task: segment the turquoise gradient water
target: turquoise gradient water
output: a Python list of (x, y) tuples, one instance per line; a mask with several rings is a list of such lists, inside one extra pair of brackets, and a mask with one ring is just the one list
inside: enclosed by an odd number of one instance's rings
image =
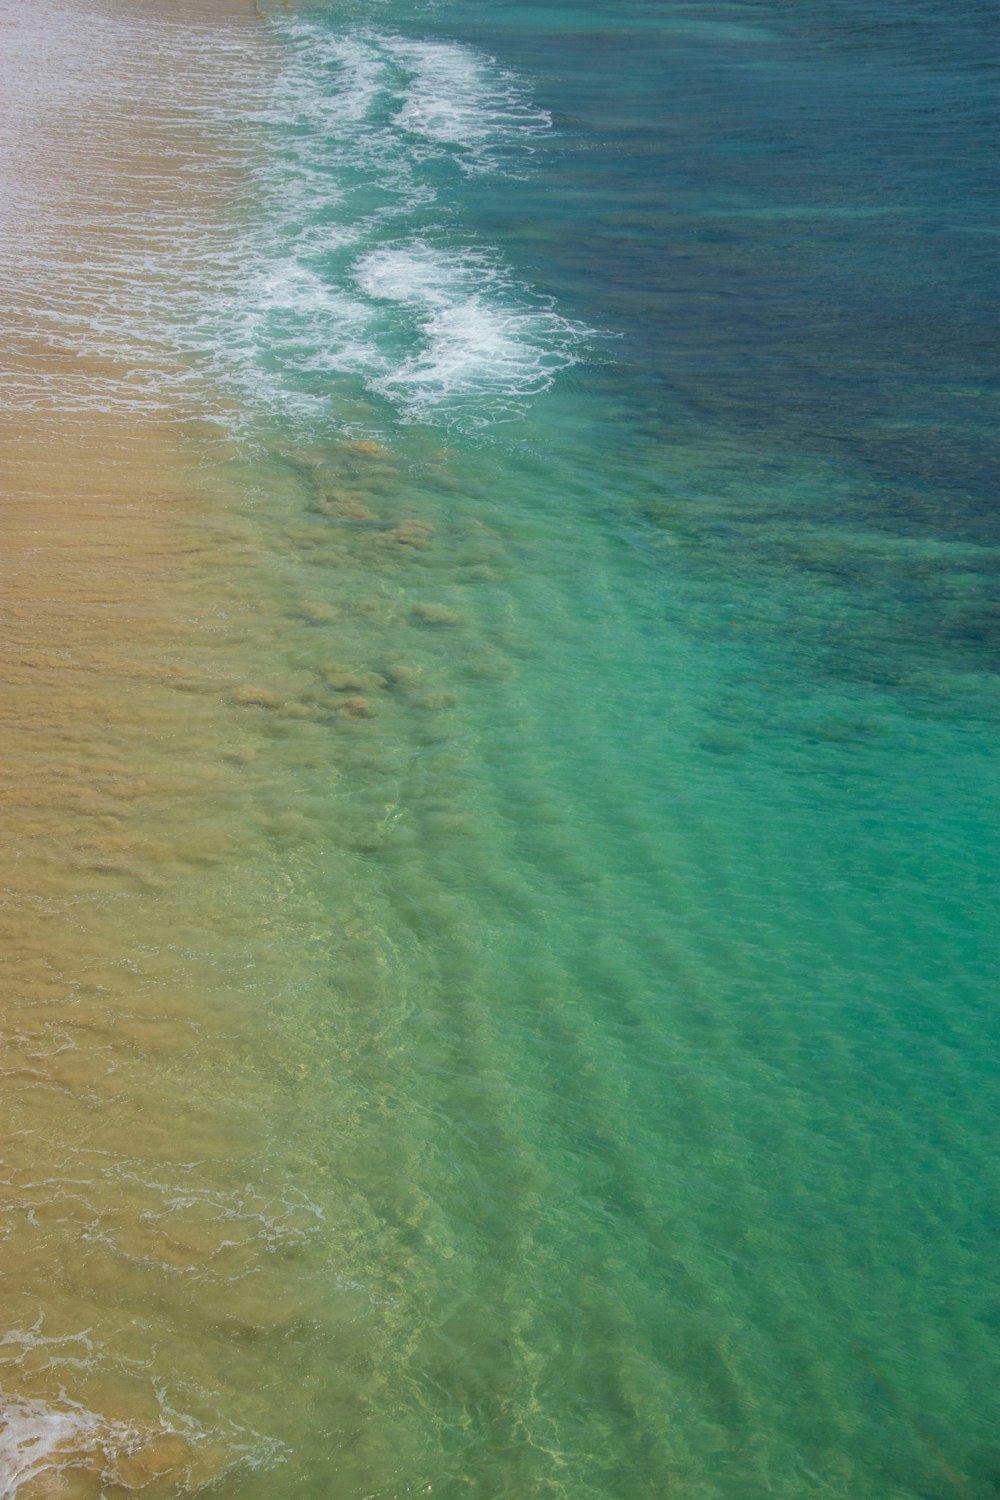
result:
[[(275, 1065), (254, 1067), (273, 1147), (266, 1181), (288, 1178), (322, 1226), (287, 1253), (308, 1310), (263, 1338), (253, 1428), (279, 1457), (218, 1482), (217, 1493), (359, 1500), (431, 1493), (446, 1500), (944, 1500), (1000, 1494), (997, 1222), (996, 749), (995, 281), (988, 12), (979, 3), (766, 3), (302, 3), (270, 6), (248, 60), (235, 51), (214, 125), (248, 163), (236, 230), (141, 344), (172, 347), (172, 389), (229, 425), (234, 452), (225, 477), (243, 506), (218, 551), (259, 605), (259, 685), (236, 699), (276, 914), (265, 1008), (247, 1019), (246, 1056), (266, 1037)], [(208, 1377), (172, 1398), (174, 1411), (211, 1405)], [(236, 1369), (246, 1349), (216, 1356), (212, 1330), (204, 1368)]]
[[(416, 659), (445, 712), (406, 742), (407, 769), (383, 832), (358, 854), (384, 899), (407, 1012), (369, 1059), (372, 1091), (398, 1124), (371, 1131), (357, 1183), (377, 1218), (412, 1239), (410, 1337), (389, 1405), (417, 1412), (419, 1467), (436, 1494), (525, 1497), (988, 1497), (1000, 1484), (993, 1399), (997, 1382), (995, 884), (995, 562), (989, 91), (982, 6), (652, 5), (312, 6), (272, 21), (286, 59), (267, 120), (269, 234), (233, 369), (257, 428), (316, 491), (328, 425), (383, 445), (398, 469), (381, 505), (435, 529), (391, 586), (420, 636)], [(365, 664), (385, 672), (385, 632)]]

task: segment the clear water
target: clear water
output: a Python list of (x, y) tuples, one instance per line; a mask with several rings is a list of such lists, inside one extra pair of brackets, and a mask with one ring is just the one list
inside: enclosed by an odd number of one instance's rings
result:
[[(234, 848), (203, 878), (197, 854), (169, 865), (168, 910), (194, 912), (183, 956), (146, 966), (143, 994), (179, 989), (219, 1014), (209, 1057), (178, 1072), (253, 1139), (252, 1162), (221, 1145), (184, 1206), (210, 1201), (264, 1244), (227, 1274), (218, 1239), (182, 1297), (147, 1278), (88, 1351), (91, 1364), (151, 1383), (174, 1436), (227, 1455), (211, 1470), (157, 1468), (167, 1491), (275, 1496), (743, 1500), (940, 1500), (997, 1495), (996, 1057), (995, 283), (989, 14), (979, 3), (587, 4), (276, 4), (200, 102), (196, 129), (232, 144), (240, 184), (202, 272), (110, 331), (170, 372), (171, 400), (227, 426), (188, 587), (206, 634), (189, 647), (224, 700), (198, 751), (223, 736), (228, 780), (188, 787), (187, 820), (212, 819)], [(22, 1441), (63, 1455), (84, 1420), (71, 1384), (19, 1397)], [(178, 1203), (179, 1154), (144, 1190)], [(109, 1266), (144, 1259), (108, 1234)], [(129, 893), (118, 930), (147, 910)]]

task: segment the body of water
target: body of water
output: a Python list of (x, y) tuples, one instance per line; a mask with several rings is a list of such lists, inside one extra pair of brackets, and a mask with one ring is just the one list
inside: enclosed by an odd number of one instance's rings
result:
[[(136, 140), (129, 214), (101, 222), (76, 256), (46, 218), (58, 276), (20, 259), (14, 421), (158, 422), (187, 477), (164, 507), (173, 530), (147, 571), (159, 603), (128, 628), (90, 604), (89, 670), (114, 659), (122, 713), (48, 714), (44, 741), (86, 765), (96, 853), (82, 860), (72, 798), (47, 832), (59, 874), (15, 871), (27, 1046), (14, 1067), (14, 1165), (6, 1204), (15, 1286), (0, 1362), (7, 1496), (187, 1495), (467, 1500), (987, 1500), (1000, 1492), (996, 1150), (996, 294), (992, 18), (979, 0), (773, 3), (300, 3), (213, 18), (101, 9), (96, 37), (83, 0), (59, 13), (74, 85), (65, 108), (114, 140)], [(62, 918), (70, 961), (46, 970), (37, 901)], [(20, 600), (26, 651), (52, 625)], [(149, 487), (122, 502), (141, 522)]]

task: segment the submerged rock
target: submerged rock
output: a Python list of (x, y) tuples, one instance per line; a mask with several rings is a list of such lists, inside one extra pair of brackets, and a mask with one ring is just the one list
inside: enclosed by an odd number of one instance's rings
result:
[(377, 458), (385, 456), (385, 449), (377, 441), (369, 439), (360, 439), (350, 443), (349, 448), (352, 453), (365, 457)]
[(353, 718), (371, 718), (376, 716), (378, 711), (368, 698), (364, 696), (358, 695), (343, 699), (337, 706), (336, 714)]
[(330, 623), (336, 618), (336, 611), (329, 605), (319, 602), (308, 602), (299, 606), (298, 614), (303, 618), (313, 623)]
[(339, 520), (363, 523), (377, 523), (379, 518), (365, 503), (353, 495), (335, 492), (326, 494), (317, 507), (322, 514)]
[(424, 624), (435, 626), (453, 626), (458, 624), (461, 618), (458, 613), (443, 604), (429, 602), (416, 605), (411, 612), (413, 618)]
[(429, 523), (414, 519), (407, 519), (383, 533), (379, 539), (382, 544), (403, 548), (422, 550), (428, 546), (434, 527)]
[(279, 698), (272, 692), (264, 688), (249, 683), (235, 690), (232, 700), (239, 705), (267, 708), (273, 710), (282, 706)]

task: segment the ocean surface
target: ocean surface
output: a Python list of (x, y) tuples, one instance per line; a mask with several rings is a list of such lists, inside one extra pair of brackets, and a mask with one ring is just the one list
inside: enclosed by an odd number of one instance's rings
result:
[[(135, 492), (128, 515), (169, 508), (187, 541), (150, 561), (132, 626), (94, 602), (92, 663), (116, 660), (117, 697), (73, 732), (74, 697), (44, 732), (94, 772), (46, 830), (52, 867), (12, 874), (25, 922), (58, 913), (72, 962), (42, 964), (48, 938), (24, 942), (23, 1058), (8, 1068), (13, 1162), (1, 1206), (13, 1282), (0, 1341), (0, 1497), (215, 1496), (244, 1500), (987, 1500), (1000, 1494), (997, 915), (997, 32), (981, 0), (615, 0), (271, 0), (260, 12), (55, 0), (45, 16), (0, 8), (21, 63), (5, 254), (15, 352), (5, 406), (15, 424), (157, 422), (189, 466), (180, 501)], [(36, 182), (62, 161), (53, 93), (97, 176), (46, 200)], [(44, 628), (22, 600), (26, 650)]]

